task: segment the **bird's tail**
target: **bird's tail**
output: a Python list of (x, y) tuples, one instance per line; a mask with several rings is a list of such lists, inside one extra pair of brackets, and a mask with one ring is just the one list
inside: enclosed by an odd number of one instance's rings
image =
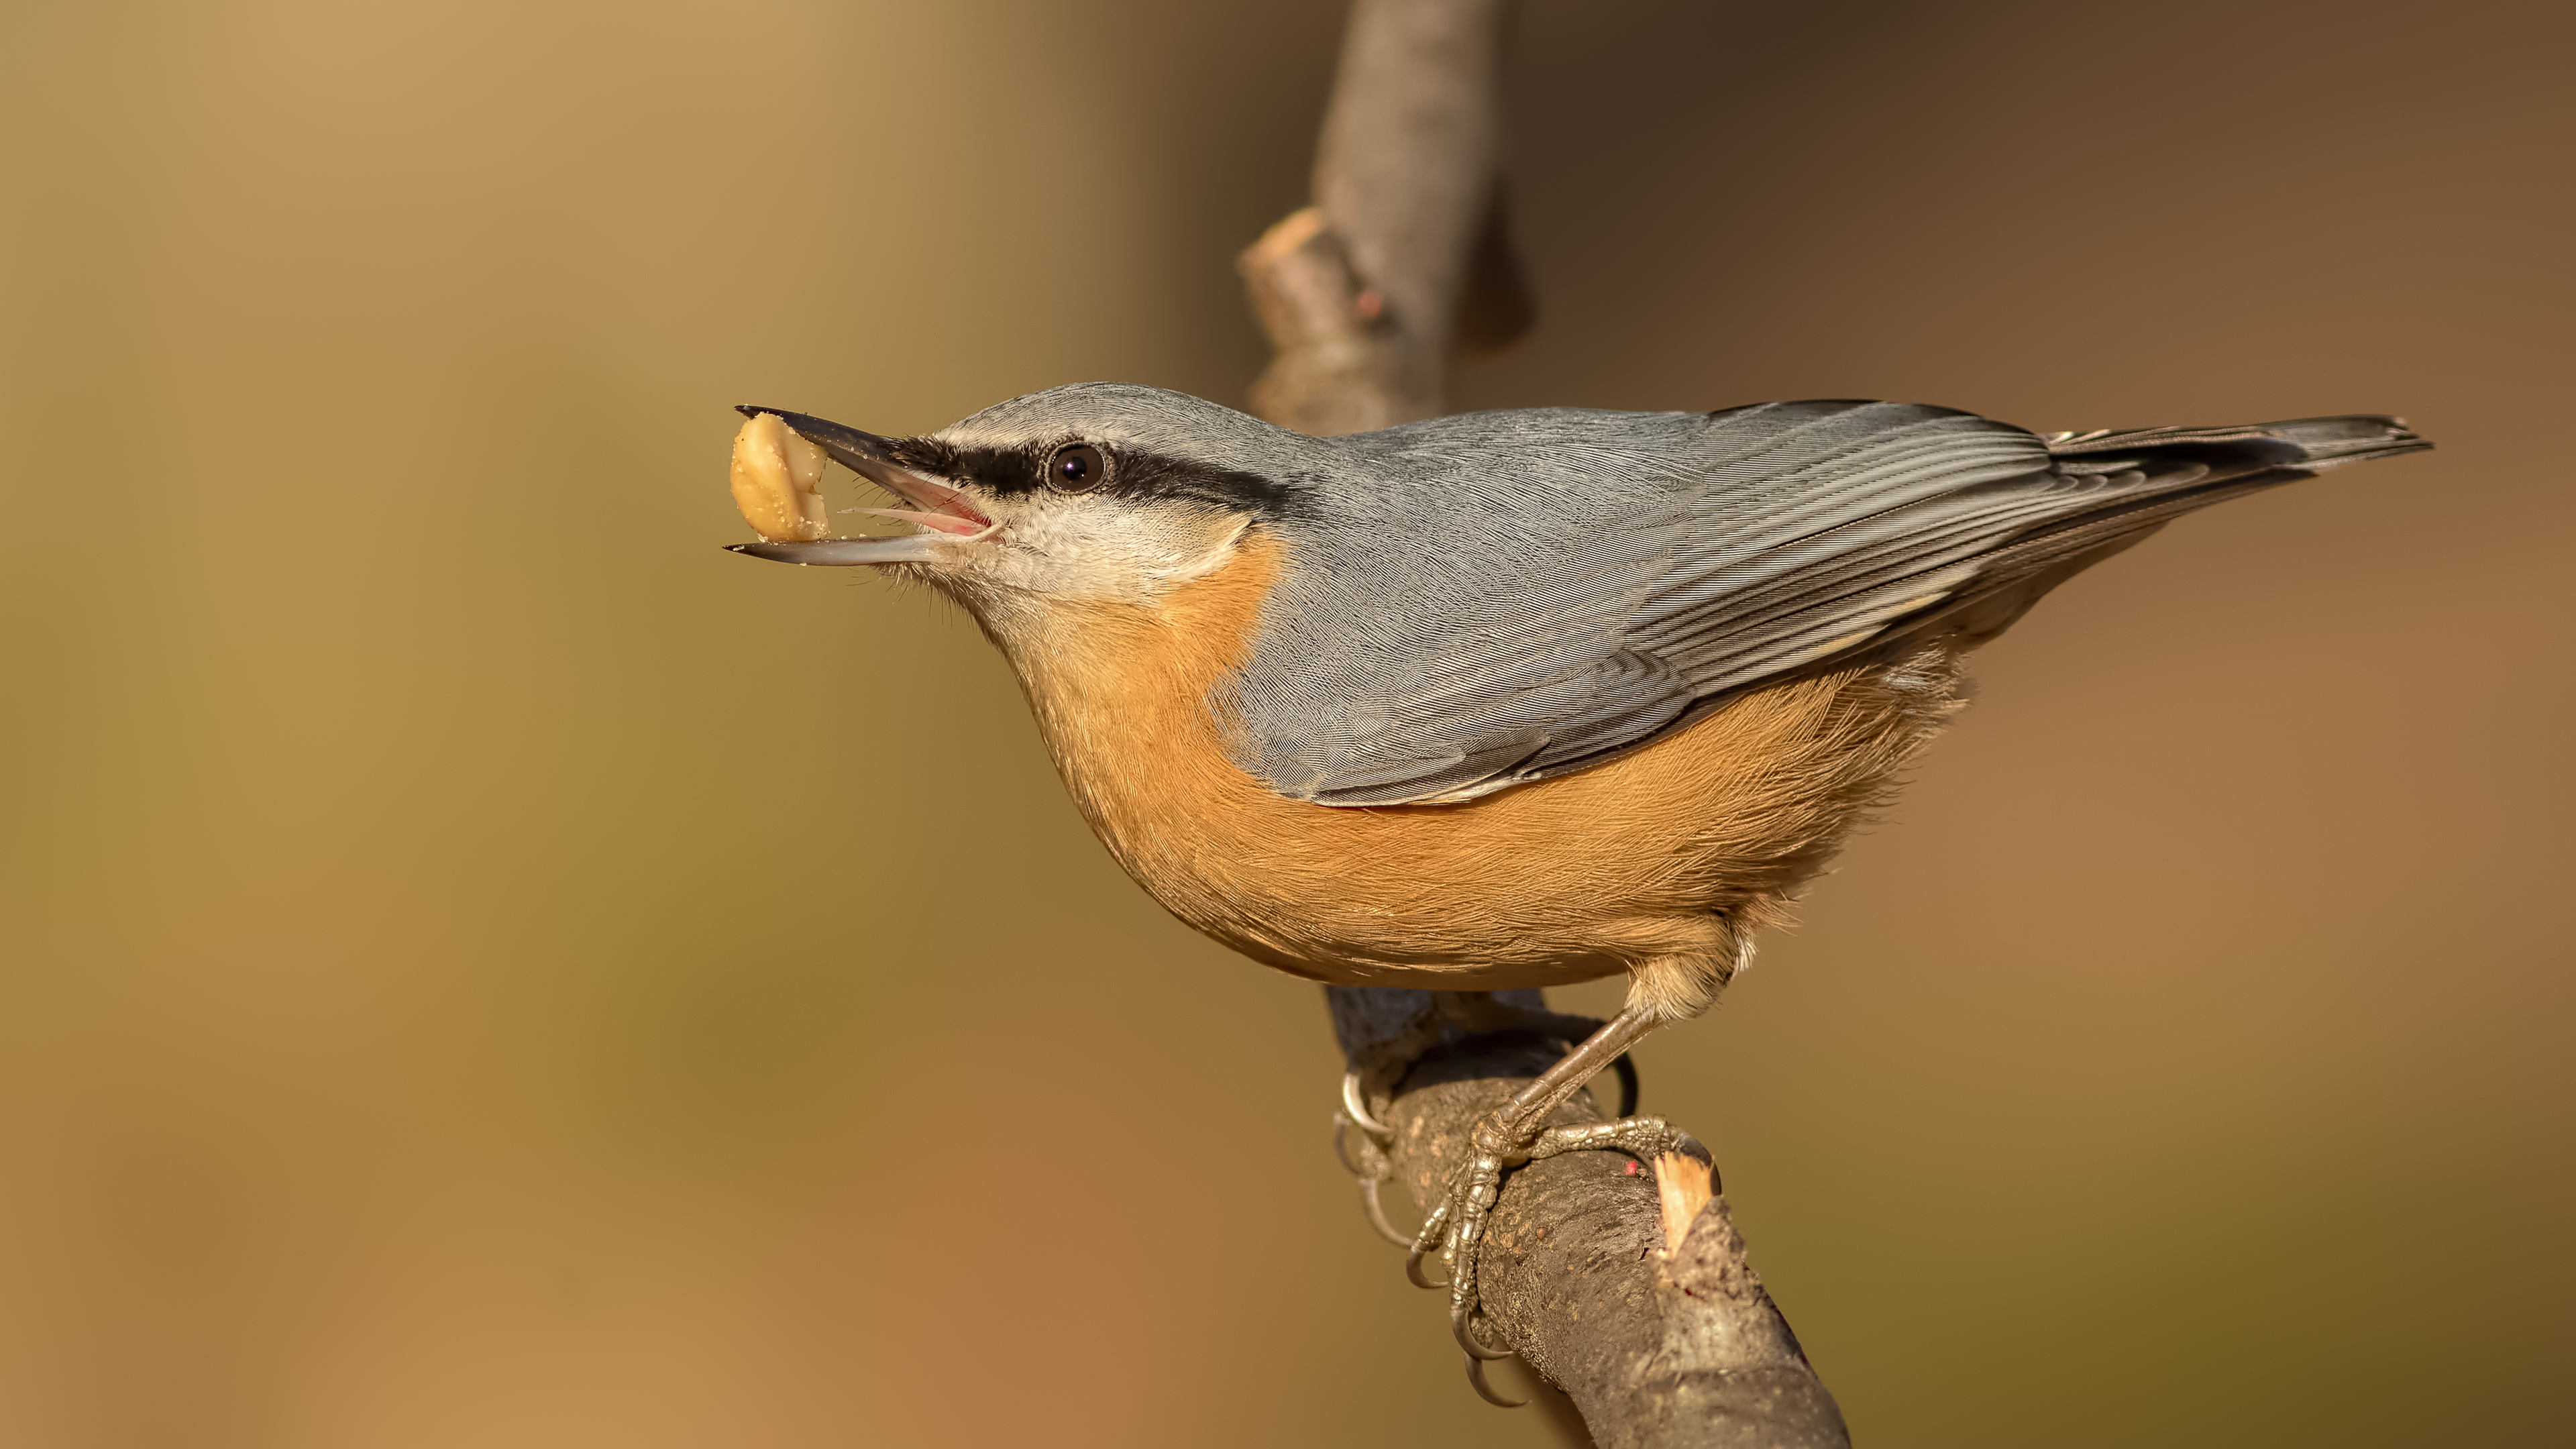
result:
[(1950, 633), (1961, 648), (1972, 648), (2000, 633), (2058, 583), (2143, 539), (2174, 517), (2348, 464), (2432, 447), (2397, 418), (2379, 415), (2347, 415), (2228, 427), (2174, 427), (2043, 435), (2057, 472), (2081, 490), (2079, 506), (2016, 539), (1986, 559), (1987, 585), (1944, 609), (1910, 634)]
[(2397, 418), (2379, 415), (2349, 415), (2239, 426), (2157, 428), (2043, 436), (2056, 472), (2080, 488), (2067, 512), (2022, 537), (1989, 562), (1999, 579), (2019, 567), (2044, 566), (2125, 536), (2131, 541), (2176, 516), (2351, 463), (2432, 447)]

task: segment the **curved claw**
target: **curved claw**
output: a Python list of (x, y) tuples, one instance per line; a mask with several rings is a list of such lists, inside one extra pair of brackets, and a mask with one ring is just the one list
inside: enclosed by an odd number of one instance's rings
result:
[(1392, 1128), (1379, 1121), (1368, 1111), (1362, 1089), (1360, 1072), (1346, 1070), (1342, 1085), (1342, 1098), (1344, 1111), (1360, 1128), (1382, 1144), (1392, 1141), (1395, 1135)]
[(1473, 1359), (1490, 1361), (1515, 1357), (1515, 1351), (1507, 1349), (1494, 1349), (1486, 1346), (1475, 1336), (1471, 1317), (1464, 1313), (1453, 1316), (1453, 1335), (1463, 1350)]
[(1354, 1164), (1346, 1148), (1346, 1131), (1353, 1125), (1346, 1112), (1336, 1111), (1334, 1119), (1333, 1150), (1341, 1166), (1355, 1178), (1368, 1181), (1367, 1175), (1358, 1165)]
[(1467, 1360), (1467, 1377), (1472, 1387), (1487, 1403), (1504, 1408), (1517, 1408), (1526, 1406), (1528, 1401), (1509, 1399), (1501, 1396), (1486, 1380), (1484, 1373), (1484, 1361), (1471, 1355)]
[(1386, 1217), (1380, 1200), (1378, 1179), (1362, 1178), (1359, 1184), (1366, 1213), (1373, 1227), (1384, 1237), (1398, 1246), (1410, 1249), (1416, 1240), (1395, 1230)]

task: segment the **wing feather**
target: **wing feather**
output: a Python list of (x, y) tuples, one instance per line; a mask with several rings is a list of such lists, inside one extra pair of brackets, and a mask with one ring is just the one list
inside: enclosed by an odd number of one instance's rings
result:
[(1289, 534), (1297, 562), (1265, 608), (1262, 636), (1226, 700), (1238, 758), (1287, 796), (1338, 805), (1451, 802), (1610, 759), (1744, 688), (1928, 632), (1985, 602), (1984, 635), (2001, 628), (2056, 578), (2187, 511), (2354, 459), (2424, 445), (2389, 419), (2320, 419), (2259, 427), (2042, 437), (1962, 412), (1888, 402), (1769, 403), (1712, 414), (1626, 414), (1549, 410), (1436, 420), (1345, 440), (1368, 479)]

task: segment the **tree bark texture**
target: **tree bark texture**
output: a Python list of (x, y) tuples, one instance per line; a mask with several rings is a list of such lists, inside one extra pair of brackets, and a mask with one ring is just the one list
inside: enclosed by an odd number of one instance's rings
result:
[[(1255, 411), (1279, 424), (1319, 435), (1366, 431), (1441, 413), (1452, 353), (1503, 346), (1528, 329), (1535, 313), (1507, 246), (1499, 171), (1501, 125), (1498, 76), (1510, 0), (1355, 0), (1319, 147), (1311, 205), (1278, 223), (1239, 260), (1251, 302), (1276, 356), (1252, 390)], [(1482, 1248), (1480, 1287), (1491, 1335), (1569, 1397), (1601, 1449), (1848, 1449), (1842, 1417), (1748, 1263), (1721, 1193), (1689, 1219), (1666, 1224), (1653, 1168), (1618, 1153), (1583, 1151), (1534, 1163), (1508, 1176)], [(1458, 993), (1328, 987), (1335, 1031), (1373, 1109), (1396, 1134), (1384, 1151), (1363, 1143), (1361, 1170), (1403, 1182), (1417, 1204), (1432, 1202), (1468, 1158), (1474, 1123), (1558, 1059), (1561, 1043), (1502, 1021), (1513, 1011), (1544, 1010), (1539, 992)], [(1555, 1123), (1600, 1120), (1599, 1108), (1583, 1093), (1559, 1111)]]
[[(1586, 1151), (1536, 1162), (1510, 1175), (1489, 1224), (1479, 1264), (1487, 1333), (1570, 1397), (1600, 1449), (1848, 1449), (1840, 1413), (1751, 1267), (1721, 1193), (1689, 1220), (1678, 1250), (1666, 1252), (1667, 1227), (1653, 1169), (1619, 1153)], [(1561, 1056), (1562, 1043), (1522, 1029), (1476, 1030), (1480, 994), (1329, 987), (1328, 1002), (1346, 1057), (1369, 1083), (1369, 1104), (1395, 1133), (1384, 1167), (1420, 1203), (1432, 1202), (1470, 1154), (1474, 1124)], [(1602, 1120), (1589, 1094), (1578, 1094), (1549, 1125)], [(1538, 1007), (1539, 992), (1493, 993), (1505, 1006)]]

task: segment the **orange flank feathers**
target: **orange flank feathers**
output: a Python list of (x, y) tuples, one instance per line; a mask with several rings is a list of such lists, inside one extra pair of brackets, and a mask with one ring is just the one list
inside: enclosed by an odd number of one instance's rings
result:
[(1456, 804), (1345, 808), (1285, 799), (1230, 761), (1210, 696), (1244, 657), (1284, 553), (1277, 539), (1251, 538), (1225, 568), (1175, 587), (1150, 604), (1086, 600), (1045, 611), (1004, 643), (1074, 799), (1125, 869), (1185, 922), (1278, 969), (1330, 983), (1475, 991), (1556, 984), (1634, 971), (1634, 998), (1669, 1020), (1698, 1014), (1745, 959), (1752, 929), (1781, 918), (1787, 896), (1822, 868), (1843, 835), (1955, 707), (1956, 670), (1947, 647), (1932, 644), (1901, 663), (1855, 667), (1758, 688), (1610, 763)]

